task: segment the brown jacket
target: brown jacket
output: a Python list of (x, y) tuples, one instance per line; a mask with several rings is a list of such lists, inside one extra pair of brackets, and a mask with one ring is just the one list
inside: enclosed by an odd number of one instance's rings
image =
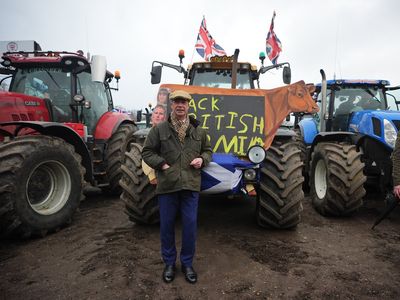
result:
[(392, 168), (393, 184), (395, 186), (400, 185), (400, 130), (397, 135), (397, 139), (396, 142), (395, 147), (392, 153), (392, 157), (393, 169)]

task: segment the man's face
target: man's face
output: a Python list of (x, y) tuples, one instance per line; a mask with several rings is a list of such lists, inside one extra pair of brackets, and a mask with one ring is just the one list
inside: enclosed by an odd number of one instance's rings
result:
[(189, 108), (189, 101), (182, 99), (179, 98), (172, 101), (171, 106), (172, 111), (179, 119), (183, 119), (187, 116)]

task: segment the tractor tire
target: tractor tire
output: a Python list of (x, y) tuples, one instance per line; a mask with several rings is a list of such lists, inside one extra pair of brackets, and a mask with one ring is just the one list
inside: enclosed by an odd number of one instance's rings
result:
[(84, 169), (81, 163), (81, 157), (74, 151), (74, 147), (63, 140), (55, 137), (37, 135), (35, 136), (22, 136), (0, 144), (0, 237), (7, 237), (13, 236), (26, 237), (33, 235), (39, 235), (43, 236), (48, 232), (57, 230), (64, 225), (70, 223), (73, 215), (79, 205), (82, 195)]
[(302, 190), (302, 183), (303, 183), (301, 154), (297, 144), (295, 138), (285, 139), (281, 139), (275, 138), (267, 153), (266, 157), (261, 167), (261, 174), (256, 211), (256, 219), (258, 224), (263, 227), (281, 229), (286, 229), (293, 228), (301, 221), (302, 201), (304, 198), (304, 194)]
[(361, 161), (361, 152), (357, 151), (356, 146), (345, 143), (326, 142), (320, 143), (314, 148), (311, 161), (310, 179), (311, 197), (313, 206), (321, 215), (328, 216), (348, 216), (354, 213), (363, 203), (363, 198), (366, 193), (364, 186), (367, 177), (363, 174), (364, 165)]
[(310, 190), (309, 185), (309, 179), (308, 168), (309, 162), (307, 156), (307, 150), (305, 142), (300, 130), (299, 129), (295, 129), (296, 136), (295, 137), (298, 149), (300, 150), (300, 156), (301, 160), (303, 163), (302, 174), (304, 178), (304, 181), (302, 185), (303, 191), (308, 194)]
[(119, 184), (122, 174), (121, 166), (124, 158), (125, 152), (129, 151), (129, 147), (131, 143), (135, 141), (133, 134), (137, 129), (136, 125), (130, 124), (122, 124), (118, 129), (111, 137), (108, 143), (105, 157), (107, 164), (106, 170), (107, 178), (109, 185), (102, 188), (103, 192), (112, 195), (120, 195), (122, 190)]
[(121, 168), (123, 174), (120, 183), (122, 190), (120, 197), (125, 203), (125, 211), (130, 220), (138, 224), (155, 224), (159, 222), (159, 207), (157, 198), (155, 192), (157, 186), (150, 184), (148, 176), (142, 171), (142, 160), (141, 156), (142, 146), (132, 142), (129, 152), (125, 152), (125, 160)]

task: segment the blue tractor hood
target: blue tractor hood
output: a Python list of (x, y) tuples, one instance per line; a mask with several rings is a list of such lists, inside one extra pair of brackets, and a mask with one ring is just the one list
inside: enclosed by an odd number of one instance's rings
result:
[(363, 111), (354, 112), (350, 118), (349, 127), (349, 131), (366, 135), (383, 143), (389, 147), (389, 148), (393, 149), (393, 144), (390, 143), (388, 144), (385, 138), (385, 133), (395, 134), (399, 131), (400, 127), (400, 112), (396, 111), (367, 110), (366, 110)]

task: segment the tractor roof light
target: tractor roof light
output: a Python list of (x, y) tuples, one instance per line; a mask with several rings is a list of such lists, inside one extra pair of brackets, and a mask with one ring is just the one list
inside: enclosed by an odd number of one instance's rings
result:
[(121, 78), (120, 73), (119, 69), (118, 71), (117, 69), (114, 73), (114, 77), (115, 77), (117, 81)]
[(251, 147), (250, 147), (247, 153), (247, 156), (252, 163), (258, 164), (262, 162), (265, 158), (266, 156), (265, 149), (259, 145), (255, 145)]
[(264, 61), (266, 57), (265, 53), (264, 52), (260, 52), (259, 54), (259, 58), (263, 67), (264, 64)]
[(183, 59), (185, 56), (184, 50), (182, 49), (180, 49), (178, 55), (180, 59)]

